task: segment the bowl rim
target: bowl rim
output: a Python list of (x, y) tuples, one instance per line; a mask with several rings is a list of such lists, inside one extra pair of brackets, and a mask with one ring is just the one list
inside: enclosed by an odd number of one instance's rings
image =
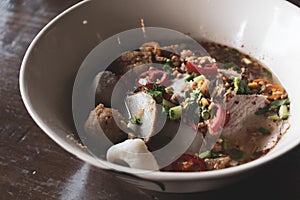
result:
[[(39, 127), (44, 132), (56, 143), (65, 150), (80, 159), (96, 167), (105, 170), (113, 170), (134, 175), (148, 179), (157, 180), (178, 180), (187, 181), (199, 179), (218, 179), (221, 177), (226, 177), (245, 172), (266, 164), (275, 159), (295, 148), (296, 146), (300, 144), (300, 138), (294, 141), (287, 146), (283, 147), (275, 153), (269, 154), (247, 163), (237, 166), (218, 170), (201, 172), (169, 172), (153, 171), (134, 169), (122, 166), (103, 160), (98, 159), (74, 147), (69, 143), (58, 136), (56, 134), (39, 116), (32, 105), (27, 90), (25, 82), (25, 73), (32, 53), (35, 47), (43, 37), (47, 31), (56, 24), (59, 20), (63, 20), (63, 17), (84, 5), (93, 1), (91, 0), (84, 0), (78, 3), (77, 3), (60, 13), (44, 26), (34, 38), (26, 51), (21, 64), (19, 79), (19, 84), (21, 96), (26, 109), (34, 121)], [(285, 0), (279, 0), (291, 9), (299, 9), (299, 7), (292, 3)]]

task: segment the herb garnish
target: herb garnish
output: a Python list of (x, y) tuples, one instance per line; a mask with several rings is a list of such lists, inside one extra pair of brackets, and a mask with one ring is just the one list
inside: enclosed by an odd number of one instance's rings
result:
[(182, 108), (179, 104), (179, 106), (177, 106), (170, 108), (168, 113), (169, 119), (174, 120), (180, 119), (182, 114)]
[(252, 92), (250, 88), (248, 86), (245, 80), (243, 80), (238, 77), (237, 76), (234, 80), (234, 90), (237, 91), (238, 94), (252, 94)]
[(193, 72), (184, 80), (187, 82), (191, 81), (191, 79), (192, 81), (195, 77), (200, 76), (194, 72)]
[(264, 135), (270, 135), (271, 134), (270, 130), (267, 129), (263, 127), (261, 127), (257, 129), (258, 131)]
[(133, 116), (132, 119), (131, 119), (134, 124), (138, 125), (142, 125), (143, 121), (142, 123), (142, 119), (137, 117), (138, 116)]
[(237, 148), (233, 148), (231, 149), (230, 149), (229, 153), (233, 159), (240, 159), (244, 156), (244, 152), (243, 152)]
[(276, 100), (270, 103), (270, 104), (255, 112), (256, 115), (266, 114), (267, 112), (277, 109), (282, 105), (286, 105), (290, 104), (290, 102), (288, 98), (286, 99), (284, 99)]
[(239, 73), (243, 72), (241, 71), (241, 67), (240, 67), (237, 65), (231, 62), (232, 63), (228, 63), (224, 65), (224, 69), (231, 69), (238, 72)]
[(163, 98), (163, 92), (165, 92), (165, 87), (161, 85), (155, 83), (154, 82), (152, 86), (153, 88), (154, 89), (150, 89), (145, 86), (144, 85), (144, 90), (150, 95), (158, 102), (161, 103)]
[(268, 78), (272, 78), (272, 73), (268, 70), (264, 68), (263, 69), (264, 74), (265, 73)]

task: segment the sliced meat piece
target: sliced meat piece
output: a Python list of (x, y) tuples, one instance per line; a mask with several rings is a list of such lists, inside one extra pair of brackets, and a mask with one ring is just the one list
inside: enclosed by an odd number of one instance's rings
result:
[(244, 143), (246, 139), (245, 137), (249, 135), (249, 133), (237, 133), (243, 130), (246, 131), (246, 128), (251, 127), (253, 124), (252, 120), (260, 116), (255, 115), (255, 112), (260, 108), (264, 107), (266, 98), (265, 96), (257, 95), (235, 95), (235, 96), (231, 98), (229, 102), (227, 103), (226, 107), (230, 112), (230, 119), (228, 123), (224, 128), (222, 134), (223, 137), (237, 141), (234, 143), (238, 143), (240, 142)]
[[(273, 122), (263, 115), (256, 115), (255, 112), (266, 105), (265, 103), (266, 97), (261, 95), (236, 95), (231, 99), (227, 105), (227, 109), (229, 109), (230, 113), (230, 119), (228, 123), (224, 128), (221, 135), (225, 139), (226, 139), (233, 145), (237, 146), (246, 153), (246, 155), (251, 156), (255, 153), (266, 151), (274, 147), (278, 140), (281, 135), (286, 132), (287, 129), (284, 123)], [(268, 129), (270, 132), (270, 134), (263, 134), (258, 130), (261, 128)]]
[(156, 103), (152, 96), (146, 93), (141, 92), (128, 96), (126, 99), (126, 103), (132, 119), (135, 118), (139, 119), (141, 123), (136, 126), (137, 130), (136, 131), (138, 135), (136, 136), (144, 138), (146, 142), (147, 142), (154, 132), (156, 128), (157, 120), (157, 110)]
[(128, 137), (126, 133), (121, 130), (126, 130), (127, 124), (127, 123), (124, 117), (116, 110), (110, 108), (106, 108), (103, 104), (99, 104), (93, 111), (91, 111), (89, 116), (85, 124), (85, 129), (88, 135), (89, 134), (95, 135), (99, 134), (103, 134), (104, 133), (109, 140), (113, 143), (115, 144), (125, 140)]

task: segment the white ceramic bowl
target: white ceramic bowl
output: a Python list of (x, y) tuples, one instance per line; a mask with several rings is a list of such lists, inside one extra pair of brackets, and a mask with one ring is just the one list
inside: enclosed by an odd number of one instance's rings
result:
[[(95, 0), (93, 1), (84, 1), (63, 12), (48, 24), (37, 36), (29, 47), (22, 64), (20, 75), (20, 85), (22, 97), (29, 112), (35, 121), (45, 133), (66, 150), (83, 160), (102, 169), (109, 170), (121, 178), (139, 187), (151, 190), (171, 192), (192, 192), (209, 190), (226, 185), (241, 178), (258, 167), (282, 155), (300, 143), (300, 124), (296, 122), (300, 117), (300, 92), (296, 83), (299, 79), (300, 31), (300, 8), (282, 0), (248, 0), (244, 1), (236, 0), (163, 0), (148, 0), (144, 1), (134, 0), (120, 0), (101, 1)], [(271, 152), (265, 156), (246, 164), (239, 166), (221, 170), (196, 173), (150, 172), (118, 166), (95, 158), (66, 136), (76, 132), (72, 117), (72, 89), (76, 74), (83, 60), (92, 49), (103, 40), (117, 33), (133, 28), (140, 27), (140, 18), (143, 18), (147, 26), (168, 28), (189, 34), (196, 39), (205, 38), (237, 48), (259, 59), (273, 70), (278, 76), (290, 95), (291, 105), (290, 129)]]

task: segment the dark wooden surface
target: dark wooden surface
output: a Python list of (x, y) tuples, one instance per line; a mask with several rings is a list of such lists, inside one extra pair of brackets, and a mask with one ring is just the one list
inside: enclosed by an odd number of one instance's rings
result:
[[(261, 195), (268, 199), (300, 199), (300, 146), (266, 166), (249, 178), (238, 183), (219, 190), (195, 194), (161, 194), (140, 190), (119, 181), (110, 175), (83, 162), (65, 151), (40, 130), (28, 114), (21, 100), (18, 83), (18, 79), (21, 61), (28, 46), (40, 29), (61, 11), (78, 2), (78, 0), (0, 0), (0, 120), (0, 200), (5, 199), (61, 199), (65, 200), (74, 199), (113, 199), (117, 200), (130, 199), (204, 199), (228, 199), (234, 196), (258, 199)], [(300, 0), (292, 0), (295, 4), (300, 5)]]

